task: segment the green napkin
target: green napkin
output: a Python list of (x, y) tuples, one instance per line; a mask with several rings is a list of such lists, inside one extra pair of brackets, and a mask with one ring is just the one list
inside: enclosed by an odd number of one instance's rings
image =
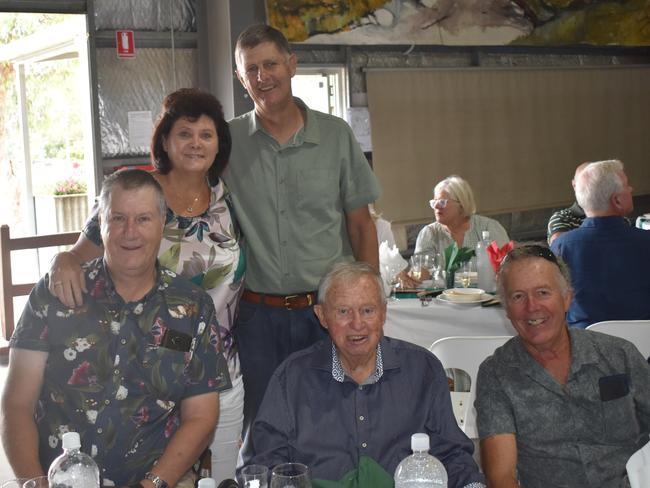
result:
[(394, 488), (394, 481), (392, 476), (388, 473), (373, 459), (367, 456), (361, 456), (358, 468), (351, 471), (346, 474), (338, 481), (333, 481), (318, 479), (312, 481), (313, 488)]

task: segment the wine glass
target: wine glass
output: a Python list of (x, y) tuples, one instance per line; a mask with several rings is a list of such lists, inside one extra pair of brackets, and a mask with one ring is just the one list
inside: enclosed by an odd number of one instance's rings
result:
[(409, 275), (420, 283), (425, 278), (428, 271), (428, 264), (429, 256), (425, 254), (415, 254), (411, 256), (410, 261), (410, 266)]
[(263, 465), (253, 464), (242, 467), (239, 477), (240, 486), (243, 488), (268, 488), (268, 468)]
[(299, 463), (285, 463), (276, 466), (272, 471), (270, 488), (311, 488), (312, 486), (309, 474), (309, 469), (306, 465)]
[(399, 288), (400, 284), (399, 275), (402, 270), (399, 264), (394, 264), (388, 263), (382, 265), (382, 276), (390, 286), (390, 301), (397, 301), (398, 299), (396, 295), (397, 288)]
[(469, 288), (472, 284), (472, 280), (476, 275), (476, 267), (475, 262), (472, 258), (461, 265), (457, 274), (460, 283), (463, 288)]
[(49, 488), (48, 480), (47, 476), (40, 476), (27, 480), (22, 486), (22, 488)]
[(7, 480), (5, 481), (0, 483), (0, 488), (22, 488), (24, 483), (28, 481), (28, 479), (26, 478), (19, 478), (15, 479)]

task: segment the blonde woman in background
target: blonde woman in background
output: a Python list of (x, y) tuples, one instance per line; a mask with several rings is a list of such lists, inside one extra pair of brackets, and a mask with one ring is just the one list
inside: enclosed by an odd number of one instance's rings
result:
[(500, 223), (493, 219), (476, 214), (476, 205), (472, 189), (466, 180), (456, 175), (451, 175), (441, 181), (434, 187), (434, 197), (429, 203), (434, 212), (436, 221), (422, 228), (417, 237), (415, 248), (415, 254), (429, 251), (441, 253), (454, 242), (460, 247), (473, 249), (482, 237), (482, 231), (489, 231), (491, 241), (495, 240), (500, 247), (504, 245), (510, 240), (506, 231)]

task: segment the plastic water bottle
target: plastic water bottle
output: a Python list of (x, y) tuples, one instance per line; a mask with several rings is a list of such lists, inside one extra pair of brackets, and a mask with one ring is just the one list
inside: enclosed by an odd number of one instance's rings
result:
[(482, 240), (477, 243), (475, 251), (477, 261), (478, 281), (478, 287), (490, 293), (494, 292), (496, 287), (495, 276), (494, 270), (490, 261), (487, 249), (490, 244), (490, 240), (489, 231), (482, 231)]
[(430, 488), (447, 487), (448, 480), (446, 470), (441, 462), (436, 458), (428, 453), (429, 447), (429, 435), (422, 433), (417, 433), (412, 435), (411, 440), (411, 447), (413, 454), (402, 460), (396, 469), (394, 477), (395, 483), (395, 488)]
[(98, 466), (91, 457), (81, 451), (80, 438), (78, 432), (66, 432), (62, 438), (63, 454), (56, 458), (52, 463), (48, 472), (48, 480), (50, 488), (99, 488), (100, 486)]
[(217, 486), (216, 482), (214, 479), (210, 478), (203, 478), (198, 481), (198, 483), (197, 488), (216, 488)]

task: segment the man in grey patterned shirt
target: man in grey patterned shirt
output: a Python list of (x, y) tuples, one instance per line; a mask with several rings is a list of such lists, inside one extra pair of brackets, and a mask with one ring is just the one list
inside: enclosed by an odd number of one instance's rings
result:
[(616, 337), (581, 329), (568, 329), (565, 316), (572, 298), (568, 269), (548, 248), (540, 246), (523, 246), (510, 252), (502, 264), (499, 275), (499, 291), (508, 316), (518, 334), (479, 366), (476, 407), (483, 466), (489, 485), (501, 488), (599, 487), (616, 488), (629, 486), (625, 465), (630, 456), (647, 442), (650, 431), (650, 366), (632, 343)]

